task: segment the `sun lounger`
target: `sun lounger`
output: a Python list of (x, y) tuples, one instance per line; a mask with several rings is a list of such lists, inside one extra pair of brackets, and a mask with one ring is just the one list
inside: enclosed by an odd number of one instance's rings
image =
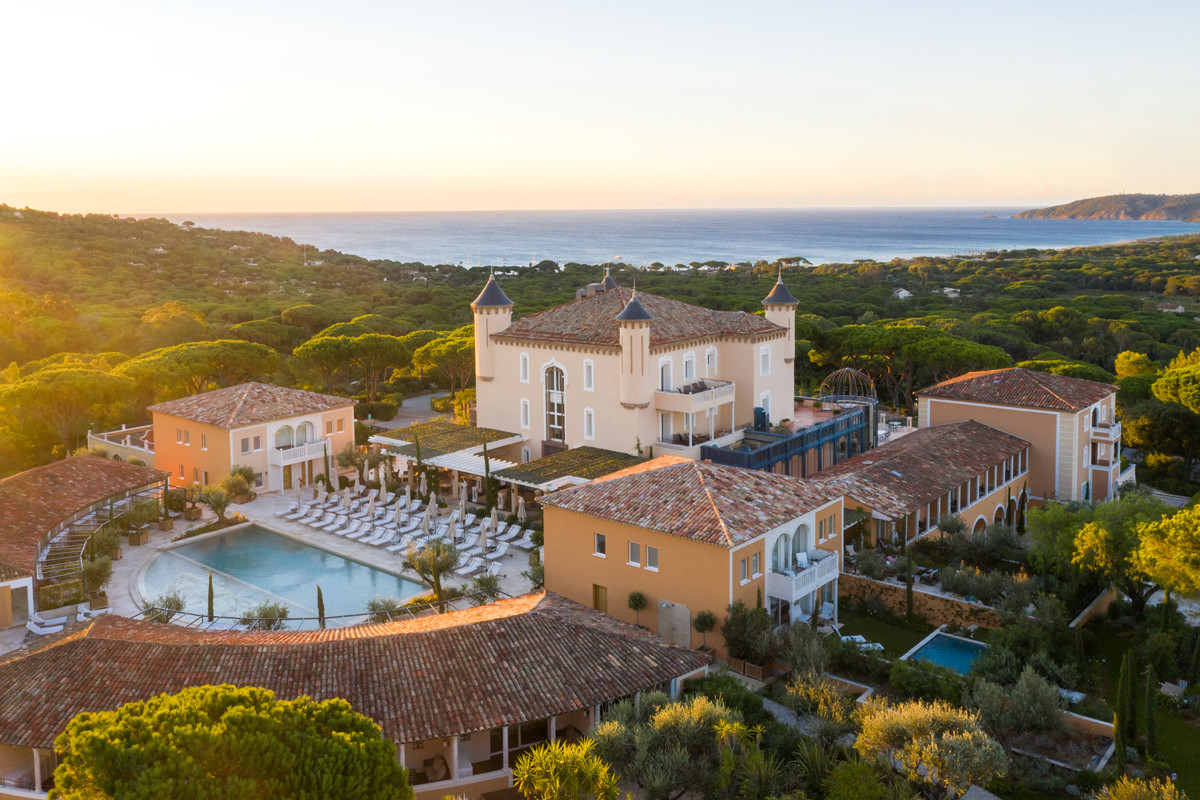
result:
[(31, 619), (25, 624), (28, 630), (36, 634), (43, 635), (47, 635), (62, 632), (65, 628), (65, 624), (52, 625), (42, 625)]
[(361, 541), (373, 535), (374, 527), (369, 521), (363, 521), (359, 530), (349, 534), (345, 537), (349, 540), (356, 540)]
[(508, 522), (500, 521), (497, 525), (494, 531), (490, 532), (489, 538), (497, 539), (503, 535), (509, 527)]
[(517, 548), (528, 551), (534, 550), (535, 546), (532, 539), (533, 531), (530, 529), (524, 531), (522, 538), (516, 541), (512, 542), (512, 545)]
[(509, 542), (501, 542), (491, 553), (487, 554), (487, 558), (492, 559), (499, 559), (506, 555), (509, 548)]
[(378, 488), (373, 488), (367, 493), (366, 502), (376, 498), (378, 496), (379, 490)]
[(309, 525), (320, 520), (326, 513), (323, 508), (317, 508), (307, 515), (299, 520), (304, 524)]
[(285, 517), (294, 513), (300, 510), (300, 506), (299, 503), (293, 503), (289, 508), (274, 512), (275, 517)]
[(476, 520), (476, 516), (474, 512), (469, 512), (464, 519), (462, 525), (465, 528), (469, 528)]
[(463, 566), (455, 570), (456, 575), (467, 576), (472, 575), (480, 570), (483, 566), (483, 560), (478, 557), (473, 557)]
[(349, 521), (346, 525), (336, 528), (331, 529), (328, 531), (340, 536), (346, 536), (360, 530), (363, 524), (361, 521)]
[(396, 543), (388, 545), (385, 549), (389, 552), (396, 553), (406, 551), (412, 545), (414, 538), (410, 533), (404, 533)]
[(362, 543), (377, 547), (381, 547), (391, 543), (396, 540), (398, 533), (393, 529), (377, 526), (375, 529), (375, 535), (361, 540)]
[(484, 571), (486, 574), (494, 576), (499, 575), (501, 565), (499, 561), (491, 561), (486, 564)]
[(335, 515), (335, 519), (331, 522), (316, 526), (312, 526), (320, 530), (329, 531), (343, 527), (348, 523), (349, 519), (347, 515)]
[(523, 532), (523, 529), (518, 525), (512, 525), (504, 534), (493, 537), (498, 541), (503, 542), (511, 542), (517, 539), (519, 539)]

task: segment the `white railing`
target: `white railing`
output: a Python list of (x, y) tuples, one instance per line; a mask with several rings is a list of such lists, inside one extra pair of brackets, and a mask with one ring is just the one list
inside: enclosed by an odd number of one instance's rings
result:
[(1118, 420), (1110, 423), (1097, 423), (1092, 426), (1092, 438), (1105, 442), (1114, 442), (1121, 438), (1122, 430), (1122, 424)]
[(319, 441), (287, 448), (271, 448), (270, 453), (271, 463), (283, 466), (306, 462), (312, 459), (322, 457), (327, 453), (328, 441), (321, 438)]
[(692, 392), (683, 392), (683, 387), (667, 390), (660, 389), (656, 391), (656, 407), (663, 410), (688, 413), (733, 401), (736, 385), (731, 382), (706, 379), (699, 382), (709, 388)]
[(810, 564), (805, 569), (779, 572), (772, 569), (767, 575), (767, 591), (769, 595), (795, 603), (815, 590), (835, 579), (838, 573), (838, 560), (836, 554), (811, 549), (808, 553)]

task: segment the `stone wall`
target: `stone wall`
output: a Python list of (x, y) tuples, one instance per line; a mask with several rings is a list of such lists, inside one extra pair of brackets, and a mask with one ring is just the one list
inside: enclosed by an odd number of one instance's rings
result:
[(1102, 591), (1069, 625), (1073, 628), (1081, 628), (1093, 619), (1106, 614), (1109, 608), (1119, 597), (1118, 591), (1110, 587)]
[[(913, 588), (913, 612), (935, 626), (942, 624), (965, 626), (975, 625), (991, 629), (998, 629), (1002, 626), (997, 612), (991, 607), (954, 598), (931, 594)], [(860, 603), (873, 596), (882, 600), (889, 612), (896, 616), (903, 617), (907, 610), (905, 586), (871, 579), (858, 575), (844, 573), (839, 576), (839, 603)]]

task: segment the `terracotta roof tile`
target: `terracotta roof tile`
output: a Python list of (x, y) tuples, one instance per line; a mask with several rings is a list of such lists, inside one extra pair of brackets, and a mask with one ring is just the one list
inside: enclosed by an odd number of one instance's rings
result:
[(997, 370), (972, 372), (939, 383), (917, 392), (919, 396), (1001, 405), (1072, 411), (1081, 410), (1116, 392), (1118, 387), (1108, 384), (1024, 368), (1017, 367)]
[(806, 512), (841, 496), (840, 491), (787, 476), (667, 456), (610, 475), (586, 485), (556, 492), (539, 499), (543, 504), (724, 547), (732, 547), (748, 541)]
[(167, 473), (145, 467), (91, 455), (83, 455), (60, 460), (16, 474), (0, 481), (0, 562), (5, 562), (8, 569), (27, 575), (33, 574), (40, 537), (57, 524), (81, 509), (112, 496), (153, 484), (165, 479)]
[(1029, 446), (1027, 441), (974, 420), (968, 420), (919, 429), (834, 466), (808, 479), (852, 498), (893, 519), (922, 507)]
[(153, 405), (147, 410), (228, 429), (355, 405), (356, 400), (256, 382), (250, 382)]
[[(630, 297), (628, 290), (618, 288), (598, 293), (516, 320), (505, 331), (492, 335), (498, 339), (526, 339), (619, 347), (619, 323), (617, 318), (625, 309)], [(650, 326), (650, 346), (656, 346), (721, 334), (749, 336), (779, 335), (785, 332), (783, 328), (756, 315), (738, 311), (717, 311), (638, 291), (636, 299), (652, 320)]]
[(203, 684), (225, 683), (266, 687), (284, 699), (307, 695), (319, 700), (339, 696), (380, 725), (386, 738), (401, 742), (427, 740), (533, 720), (602, 703), (702, 668), (708, 658), (556, 595), (540, 593), (515, 598), (469, 610), (386, 624), (320, 631), (259, 633), (201, 631), (107, 616), (52, 637), (38, 648), (12, 653), (0, 663), (0, 745), (48, 748), (70, 719), (82, 711), (111, 710), (124, 703)]

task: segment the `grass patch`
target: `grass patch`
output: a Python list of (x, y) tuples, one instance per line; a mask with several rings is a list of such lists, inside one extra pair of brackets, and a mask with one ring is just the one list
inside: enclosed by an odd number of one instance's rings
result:
[(923, 639), (932, 628), (922, 631), (844, 609), (839, 609), (838, 620), (842, 625), (840, 632), (844, 635), (862, 635), (870, 642), (876, 642), (883, 645), (885, 656), (894, 659), (900, 657)]

